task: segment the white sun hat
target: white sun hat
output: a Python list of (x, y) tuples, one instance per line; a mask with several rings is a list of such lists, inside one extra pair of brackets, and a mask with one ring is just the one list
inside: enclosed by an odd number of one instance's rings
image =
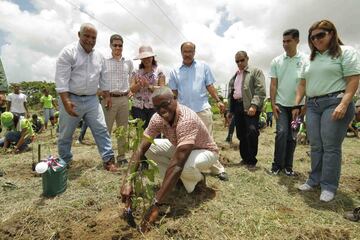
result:
[(133, 60), (137, 60), (141, 59), (140, 60), (145, 58), (152, 57), (156, 56), (153, 51), (151, 47), (149, 46), (141, 46), (139, 49), (139, 55)]

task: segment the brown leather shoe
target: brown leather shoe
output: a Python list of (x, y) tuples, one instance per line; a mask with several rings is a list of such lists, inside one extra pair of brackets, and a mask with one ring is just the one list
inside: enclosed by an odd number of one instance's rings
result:
[(110, 172), (114, 172), (118, 171), (118, 168), (117, 168), (113, 159), (112, 159), (108, 161), (103, 164), (105, 170), (109, 171)]

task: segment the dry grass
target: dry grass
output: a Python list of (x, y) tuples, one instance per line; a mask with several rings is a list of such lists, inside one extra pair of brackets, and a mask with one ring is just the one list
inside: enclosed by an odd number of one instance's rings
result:
[[(162, 208), (162, 216), (156, 226), (145, 237), (129, 227), (120, 217), (121, 206), (117, 197), (121, 175), (108, 173), (103, 170), (96, 148), (90, 140), (88, 145), (74, 146), (73, 150), (75, 158), (69, 172), (68, 190), (56, 198), (48, 199), (41, 197), (42, 189), (41, 178), (31, 172), (32, 153), (28, 152), (20, 155), (1, 155), (0, 168), (7, 173), (0, 180), (0, 205), (0, 239), (172, 239), (295, 239), (299, 240), (312, 239), (360, 239), (360, 224), (347, 221), (342, 217), (344, 211), (349, 210), (360, 204), (360, 140), (348, 137), (343, 144), (343, 164), (341, 185), (335, 200), (327, 204), (319, 202), (319, 189), (306, 193), (301, 193), (296, 190), (296, 186), (305, 180), (309, 169), (308, 146), (298, 146), (296, 150), (294, 168), (299, 174), (295, 177), (289, 178), (284, 175), (272, 176), (267, 173), (272, 161), (274, 142), (274, 129), (265, 129), (260, 135), (259, 160), (259, 168), (254, 172), (250, 172), (237, 164), (240, 160), (237, 148), (224, 143), (226, 133), (220, 120), (216, 120), (216, 133), (215, 138), (222, 150), (222, 160), (230, 176), (230, 182), (222, 182), (210, 175), (207, 179), (208, 188), (204, 191), (189, 194), (183, 189), (175, 189)], [(56, 152), (56, 147), (48, 132), (41, 136), (41, 140), (51, 146), (51, 152)], [(13, 187), (5, 187), (6, 181), (15, 184)], [(48, 151), (44, 148), (45, 157)], [(86, 138), (91, 139), (90, 133)]]

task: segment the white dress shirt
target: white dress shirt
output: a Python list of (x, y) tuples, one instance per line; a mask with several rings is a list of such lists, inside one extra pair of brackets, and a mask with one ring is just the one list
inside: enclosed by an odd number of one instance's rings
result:
[(65, 47), (60, 54), (56, 63), (56, 72), (55, 76), (56, 90), (58, 93), (67, 92), (73, 93), (77, 95), (96, 95), (98, 88), (104, 91), (108, 91), (110, 87), (109, 81), (106, 81), (103, 77), (106, 71), (104, 58), (98, 51), (94, 50), (88, 54), (82, 47), (78, 41)]

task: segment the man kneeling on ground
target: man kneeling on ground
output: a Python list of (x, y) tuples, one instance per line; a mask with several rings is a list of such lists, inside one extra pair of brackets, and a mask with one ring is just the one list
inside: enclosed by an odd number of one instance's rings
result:
[[(132, 156), (132, 162), (136, 162), (136, 167), (139, 167), (140, 160), (144, 156), (157, 162), (159, 167), (160, 173), (164, 178), (160, 188), (155, 195), (153, 203), (142, 221), (141, 231), (147, 231), (147, 226), (155, 221), (158, 215), (159, 209), (158, 207), (180, 178), (188, 193), (193, 192), (197, 184), (205, 180), (202, 172), (208, 171), (213, 164), (218, 160), (218, 148), (201, 119), (189, 108), (178, 103), (169, 87), (161, 87), (152, 94), (153, 105), (156, 111), (144, 133), (145, 136), (154, 139), (155, 145), (144, 139), (143, 139), (138, 149)], [(132, 190), (129, 184), (125, 184), (121, 189), (122, 200), (129, 199)], [(167, 139), (155, 139), (161, 132)]]

